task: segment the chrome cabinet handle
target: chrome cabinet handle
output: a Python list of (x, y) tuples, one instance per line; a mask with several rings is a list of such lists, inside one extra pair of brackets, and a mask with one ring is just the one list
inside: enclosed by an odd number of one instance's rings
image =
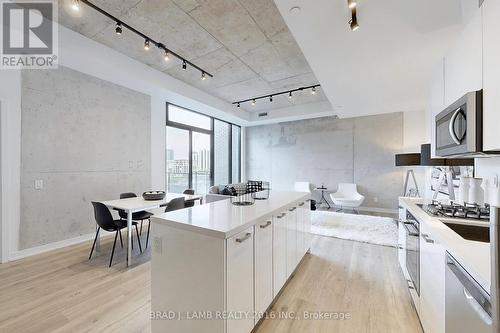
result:
[(423, 239), (428, 243), (429, 243), (433, 244), (434, 242), (435, 241), (431, 239), (430, 240), (429, 235), (425, 234), (422, 234)]
[(242, 243), (250, 238), (251, 238), (252, 234), (250, 233), (246, 233), (245, 236), (244, 236), (240, 238), (236, 238), (236, 242), (238, 243)]
[(283, 213), (280, 215), (276, 217), (279, 219), (283, 218), (286, 214), (287, 213)]
[(296, 210), (296, 207), (293, 207), (289, 209), (290, 212), (294, 212), (292, 211)]
[(463, 138), (461, 139), (458, 138), (455, 132), (455, 131), (454, 127), (457, 116), (462, 112), (461, 108), (457, 108), (459, 109), (456, 109), (450, 120), (449, 125), (449, 131), (450, 135), (454, 142), (458, 145), (460, 145)]
[(473, 296), (469, 293), (465, 287), (464, 286), (463, 291), (467, 301), (472, 308), (474, 310), (484, 323), (491, 327), (492, 324), (492, 319), (489, 315), (481, 306)]
[(272, 223), (271, 221), (267, 221), (267, 223), (263, 225), (260, 225), (260, 228), (263, 229), (264, 229), (270, 226)]
[(301, 207), (304, 206), (305, 203), (303, 202), (297, 205)]

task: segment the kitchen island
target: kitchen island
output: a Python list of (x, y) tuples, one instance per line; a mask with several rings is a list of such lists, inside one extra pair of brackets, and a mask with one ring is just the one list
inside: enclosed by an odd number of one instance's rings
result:
[(213, 333), (250, 333), (276, 298), (310, 248), (310, 193), (271, 190), (268, 200), (258, 200), (251, 206), (242, 207), (233, 205), (229, 199), (158, 215), (152, 218), (152, 249), (151, 283), (152, 332), (165, 332), (188, 333), (196, 332)]

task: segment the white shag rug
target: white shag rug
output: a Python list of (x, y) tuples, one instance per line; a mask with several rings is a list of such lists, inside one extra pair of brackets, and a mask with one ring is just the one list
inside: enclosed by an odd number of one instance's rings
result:
[(311, 233), (319, 235), (373, 244), (393, 247), (397, 247), (398, 237), (398, 230), (396, 221), (392, 218), (341, 213), (326, 211), (313, 211), (311, 216), (312, 220)]

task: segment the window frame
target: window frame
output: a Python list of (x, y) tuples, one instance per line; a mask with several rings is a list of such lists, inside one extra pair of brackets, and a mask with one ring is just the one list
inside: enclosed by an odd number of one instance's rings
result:
[[(166, 101), (166, 127), (172, 127), (182, 129), (189, 131), (189, 188), (192, 188), (192, 183), (193, 169), (192, 165), (193, 161), (192, 156), (192, 135), (193, 131), (210, 135), (210, 186), (214, 186), (215, 166), (215, 151), (214, 147), (215, 141), (215, 120), (223, 122), (229, 125), (229, 134), (228, 143), (229, 147), (228, 162), (228, 176), (229, 184), (233, 184), (235, 182), (241, 182), (241, 153), (242, 149), (241, 145), (242, 141), (241, 137), (242, 133), (241, 126), (216, 117), (209, 116), (200, 112), (172, 103)], [(172, 121), (169, 120), (169, 107), (170, 105), (198, 114), (210, 118), (211, 124), (211, 129), (209, 130)], [(232, 172), (233, 162), (233, 148), (232, 144), (233, 140), (233, 126), (239, 128), (240, 137), (239, 138), (238, 160), (239, 168), (238, 179), (234, 181)], [(167, 166), (165, 166), (165, 173), (168, 173)]]

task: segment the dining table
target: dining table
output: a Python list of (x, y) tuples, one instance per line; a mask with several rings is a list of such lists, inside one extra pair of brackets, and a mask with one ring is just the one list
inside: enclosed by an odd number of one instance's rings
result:
[[(194, 201), (198, 200), (202, 201), (202, 195), (194, 195), (174, 193), (168, 192), (162, 200), (146, 200), (141, 197), (137, 197), (104, 201), (100, 201), (109, 208), (112, 209), (125, 211), (127, 214), (127, 267), (132, 266), (132, 215), (137, 212), (156, 209), (167, 206), (170, 201), (176, 198), (184, 197), (186, 201)], [(100, 237), (98, 237), (96, 245), (96, 250), (99, 251), (100, 245)]]

